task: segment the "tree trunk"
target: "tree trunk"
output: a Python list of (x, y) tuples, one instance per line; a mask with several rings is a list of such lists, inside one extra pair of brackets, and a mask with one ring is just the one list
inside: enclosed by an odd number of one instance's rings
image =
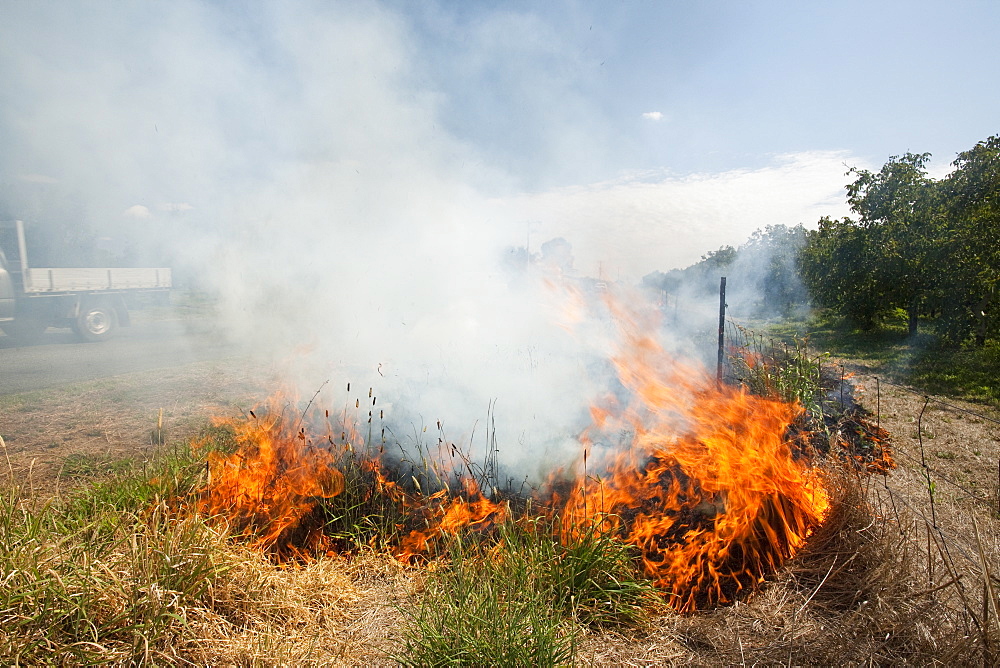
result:
[(986, 338), (988, 330), (988, 321), (987, 312), (990, 305), (992, 294), (987, 294), (975, 307), (975, 315), (977, 322), (975, 337), (975, 343), (977, 347), (981, 347), (985, 346)]
[(917, 300), (914, 298), (911, 302), (908, 309), (908, 332), (910, 336), (917, 334), (918, 328), (918, 315)]

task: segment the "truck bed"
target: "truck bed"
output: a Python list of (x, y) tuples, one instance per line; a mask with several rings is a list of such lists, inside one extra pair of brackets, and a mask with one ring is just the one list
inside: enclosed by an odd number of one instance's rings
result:
[(26, 294), (107, 291), (111, 292), (121, 290), (146, 290), (169, 289), (171, 285), (171, 270), (167, 268), (29, 268), (23, 279), (23, 289)]

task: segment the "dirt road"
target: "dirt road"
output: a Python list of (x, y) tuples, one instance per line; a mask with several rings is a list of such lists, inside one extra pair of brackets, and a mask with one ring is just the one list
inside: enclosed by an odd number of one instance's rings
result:
[(208, 320), (159, 320), (136, 323), (120, 330), (117, 337), (102, 343), (82, 343), (68, 330), (50, 329), (31, 345), (16, 346), (7, 336), (0, 336), (0, 396), (47, 389), (135, 372), (163, 368), (174, 368), (195, 362), (222, 359), (239, 355), (241, 350), (218, 333)]
[(43, 494), (70, 487), (109, 470), (122, 460), (140, 461), (154, 455), (156, 449), (185, 442), (208, 424), (212, 415), (229, 415), (253, 406), (276, 388), (269, 371), (213, 328), (210, 319), (189, 318), (140, 321), (121, 331), (117, 338), (101, 343), (78, 343), (69, 331), (49, 330), (35, 344), (19, 347), (0, 335), (0, 433), (7, 446), (0, 455), (0, 477)]

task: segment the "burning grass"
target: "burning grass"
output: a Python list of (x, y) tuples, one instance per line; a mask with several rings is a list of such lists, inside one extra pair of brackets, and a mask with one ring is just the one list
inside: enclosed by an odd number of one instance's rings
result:
[[(887, 506), (878, 483), (892, 466), (886, 438), (861, 412), (834, 412), (819, 398), (815, 407), (722, 385), (671, 359), (652, 340), (637, 334), (613, 361), (623, 390), (594, 402), (591, 425), (580, 434), (581, 460), (533, 490), (499, 486), (492, 452), (479, 465), (450, 442), (412, 457), (387, 457), (385, 445), (345, 417), (275, 396), (269, 405), (216, 425), (146, 470), (112, 467), (107, 480), (43, 504), (11, 488), (0, 502), (0, 656), (14, 664), (56, 660), (69, 663), (234, 663), (360, 665), (631, 663), (990, 663), (999, 634), (989, 572), (995, 572), (996, 544), (979, 540), (980, 561), (963, 571), (936, 541), (923, 550), (913, 542), (915, 519)], [(801, 388), (798, 381), (782, 370), (787, 386)], [(778, 362), (760, 358), (758, 370)]]
[[(345, 477), (345, 491), (329, 499), (317, 494), (314, 519), (332, 542), (309, 559), (250, 547), (254, 539), (244, 528), (191, 513), (208, 482), (205, 457), (223, 462), (240, 448), (238, 432), (221, 425), (147, 470), (113, 471), (110, 479), (43, 505), (7, 492), (0, 505), (0, 572), (6, 584), (0, 604), (0, 655), (8, 662), (121, 663), (359, 665), (497, 660), (609, 664), (838, 663), (981, 663), (990, 655), (970, 613), (979, 603), (974, 572), (956, 573), (970, 598), (964, 606), (952, 575), (939, 563), (933, 585), (927, 582), (925, 555), (900, 533), (914, 521), (888, 512), (877, 481), (854, 469), (824, 477), (830, 509), (795, 557), (754, 587), (758, 594), (712, 610), (680, 616), (655, 595), (636, 549), (613, 532), (585, 532), (575, 544), (559, 540), (558, 517), (509, 503), (507, 518), (457, 535), (437, 533), (419, 568), (398, 561), (400, 540), (446, 513), (446, 495), (432, 502), (398, 477), (396, 490), (424, 500), (427, 510), (404, 522), (404, 502), (375, 471), (337, 461)], [(285, 405), (279, 411), (293, 428), (301, 415)], [(255, 414), (246, 418), (256, 425), (279, 425)], [(358, 453), (355, 444), (344, 443), (333, 452)], [(986, 628), (996, 623), (976, 612)]]
[(633, 334), (614, 361), (625, 394), (606, 398), (592, 408), (593, 423), (580, 437), (583, 469), (561, 471), (527, 498), (502, 491), (486, 472), (481, 476), (449, 446), (450, 456), (427, 460), (417, 475), (402, 476), (399, 464), (361, 437), (356, 424), (272, 400), (269, 408), (228, 423), (239, 447), (234, 453), (208, 455), (209, 479), (198, 500), (199, 511), (227, 522), (231, 531), (248, 537), (252, 545), (270, 552), (279, 560), (334, 549), (330, 531), (352, 532), (342, 521), (347, 477), (357, 489), (347, 507), (369, 507), (360, 515), (382, 519), (370, 540), (383, 541), (405, 562), (436, 557), (443, 543), (465, 534), (493, 534), (508, 521), (532, 521), (527, 505), (548, 521), (551, 542), (568, 547), (587, 535), (632, 549), (636, 564), (679, 612), (690, 612), (733, 602), (742, 591), (752, 591), (797, 551), (823, 519), (829, 505), (820, 470), (789, 441), (790, 428), (802, 411), (797, 405), (717, 384), (700, 370), (676, 362), (648, 336)]

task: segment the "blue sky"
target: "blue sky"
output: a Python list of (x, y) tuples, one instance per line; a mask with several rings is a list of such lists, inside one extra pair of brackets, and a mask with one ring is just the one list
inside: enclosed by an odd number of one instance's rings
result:
[[(873, 163), (907, 150), (931, 152), (944, 161), (997, 130), (1000, 5), (989, 2), (669, 2), (549, 3), (473, 3), (460, 14), (440, 7), (411, 16), (431, 80), (448, 94), (445, 109), (448, 128), (520, 171), (530, 187), (602, 179), (621, 170), (664, 169), (684, 173), (758, 167), (774, 155), (810, 151), (845, 151)], [(552, 144), (546, 137), (560, 138), (559, 125), (583, 128), (589, 141), (578, 147), (577, 167), (550, 165)], [(643, 112), (660, 112), (659, 121), (641, 117)]]
[(578, 272), (593, 275), (600, 265), (627, 279), (687, 264), (722, 244), (740, 244), (755, 228), (772, 223), (813, 225), (820, 215), (846, 214), (842, 191), (848, 166), (876, 168), (892, 154), (930, 151), (934, 174), (943, 174), (956, 153), (997, 132), (1000, 115), (1000, 2), (693, 2), (25, 3), (0, 1), (0, 175), (7, 215), (30, 218), (63, 201), (61, 216), (78, 215), (110, 233), (142, 225), (155, 243), (169, 230), (208, 238), (252, 223), (251, 208), (272, 221), (309, 199), (317, 216), (325, 209), (340, 212), (333, 226), (421, 226), (441, 210), (418, 211), (424, 194), (440, 187), (462, 204), (445, 215), (480, 221), (488, 244), (502, 246), (565, 235), (575, 246)]

